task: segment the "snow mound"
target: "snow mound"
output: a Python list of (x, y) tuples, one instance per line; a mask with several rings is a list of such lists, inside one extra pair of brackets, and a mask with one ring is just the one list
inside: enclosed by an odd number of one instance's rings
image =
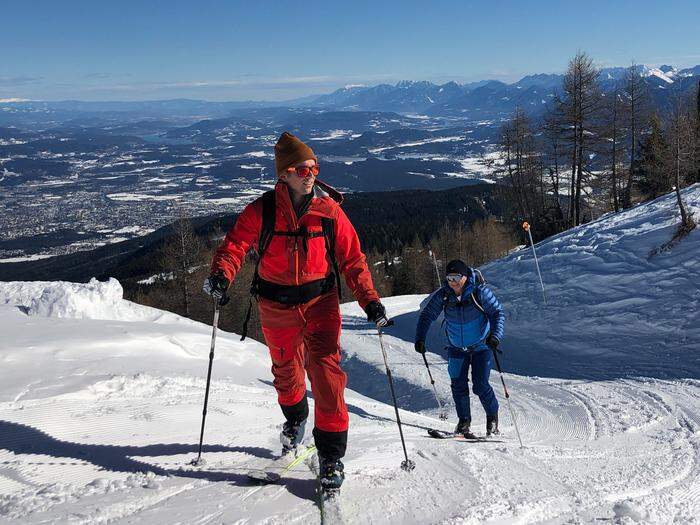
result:
[(631, 501), (623, 501), (617, 503), (613, 506), (613, 510), (615, 517), (621, 520), (625, 518), (634, 522), (641, 522), (647, 519), (647, 514), (644, 509), (637, 505)]
[(112, 277), (106, 282), (101, 282), (94, 278), (88, 283), (44, 282), (14, 282), (0, 283), (0, 303), (19, 307), (29, 315), (45, 317), (105, 320), (138, 321), (155, 321), (163, 317), (163, 311), (135, 304), (124, 300), (122, 285)]

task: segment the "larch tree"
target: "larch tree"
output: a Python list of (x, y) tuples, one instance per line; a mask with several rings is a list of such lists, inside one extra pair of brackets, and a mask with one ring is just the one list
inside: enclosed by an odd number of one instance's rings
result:
[(557, 101), (567, 129), (567, 140), (570, 146), (571, 173), (569, 217), (572, 227), (581, 224), (582, 210), (582, 190), (584, 179), (590, 172), (589, 167), (590, 156), (592, 145), (599, 137), (593, 132), (601, 104), (601, 92), (598, 81), (599, 71), (593, 64), (592, 60), (585, 52), (578, 52), (576, 56), (570, 60), (564, 79), (563, 94)]

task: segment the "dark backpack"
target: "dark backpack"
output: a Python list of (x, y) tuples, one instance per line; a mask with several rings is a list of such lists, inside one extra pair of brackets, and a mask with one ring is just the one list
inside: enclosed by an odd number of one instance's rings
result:
[(275, 190), (271, 190), (264, 193), (262, 197), (262, 224), (258, 241), (258, 256), (255, 267), (253, 278), (251, 282), (249, 306), (243, 325), (241, 341), (246, 338), (252, 309), (252, 299), (258, 295), (258, 288), (260, 283), (259, 266), (263, 256), (275, 235), (300, 237), (305, 248), (308, 248), (307, 239), (324, 236), (326, 251), (331, 260), (336, 279), (336, 287), (340, 300), (342, 298), (340, 275), (335, 254), (335, 225), (333, 219), (321, 217), (322, 232), (309, 232), (303, 227), (295, 231), (281, 231), (275, 230), (276, 214), (276, 201)]

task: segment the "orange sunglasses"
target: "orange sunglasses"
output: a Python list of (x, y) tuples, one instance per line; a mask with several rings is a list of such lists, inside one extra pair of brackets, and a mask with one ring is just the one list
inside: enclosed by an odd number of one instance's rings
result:
[(306, 178), (312, 175), (316, 177), (319, 173), (320, 169), (318, 165), (315, 165), (310, 167), (306, 166), (300, 166), (287, 168), (286, 171), (289, 174), (295, 173), (298, 177), (302, 178)]

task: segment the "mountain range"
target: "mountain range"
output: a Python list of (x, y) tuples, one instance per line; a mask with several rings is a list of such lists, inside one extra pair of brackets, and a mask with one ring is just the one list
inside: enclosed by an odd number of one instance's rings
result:
[[(148, 118), (167, 119), (180, 125), (210, 118), (223, 118), (234, 115), (239, 111), (264, 108), (315, 108), (339, 111), (365, 111), (394, 112), (406, 115), (423, 115), (428, 117), (475, 120), (500, 119), (519, 107), (532, 114), (540, 113), (561, 88), (564, 75), (540, 73), (526, 76), (511, 84), (495, 80), (485, 80), (461, 84), (453, 81), (441, 84), (424, 81), (403, 80), (395, 84), (381, 84), (372, 86), (349, 85), (331, 93), (284, 101), (247, 101), (213, 102), (199, 100), (179, 99), (132, 102), (38, 101), (0, 101), (0, 125), (29, 125), (73, 121), (83, 123), (91, 119), (122, 120), (131, 116), (134, 120)], [(663, 105), (672, 93), (689, 93), (700, 81), (700, 65), (682, 69), (667, 65), (656, 67), (636, 64), (635, 69), (648, 87), (652, 97), (657, 104)], [(599, 81), (603, 92), (611, 92), (623, 85), (627, 67), (610, 67), (599, 70)]]
[[(494, 80), (463, 84), (449, 82), (441, 85), (425, 81), (401, 81), (394, 85), (384, 84), (370, 87), (349, 86), (307, 102), (307, 106), (331, 108), (337, 110), (378, 110), (405, 113), (419, 113), (434, 117), (490, 118), (497, 114), (510, 113), (518, 106), (531, 113), (536, 113), (560, 91), (565, 74), (540, 74), (527, 75), (515, 83), (509, 84)], [(663, 101), (670, 93), (689, 90), (700, 81), (700, 66), (678, 70), (672, 66), (664, 65), (657, 68), (638, 64), (635, 69), (647, 86), (653, 98), (658, 102)], [(628, 68), (624, 67), (603, 68), (599, 72), (599, 82), (603, 92), (610, 92), (622, 86)]]

